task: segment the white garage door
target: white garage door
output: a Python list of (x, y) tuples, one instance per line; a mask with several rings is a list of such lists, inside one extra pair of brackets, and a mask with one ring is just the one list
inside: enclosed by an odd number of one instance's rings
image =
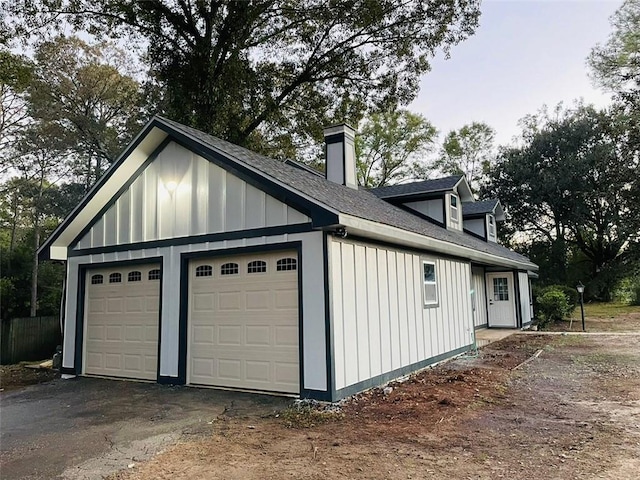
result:
[(189, 302), (188, 383), (195, 384), (294, 393), (299, 393), (298, 300), (298, 268), (297, 253), (293, 251), (194, 260), (190, 263), (189, 280), (190, 295)]
[(85, 348), (84, 373), (89, 374), (122, 377), (127, 378), (157, 380), (157, 363), (159, 316), (160, 265), (137, 265), (135, 266), (88, 270), (86, 281), (85, 334)]

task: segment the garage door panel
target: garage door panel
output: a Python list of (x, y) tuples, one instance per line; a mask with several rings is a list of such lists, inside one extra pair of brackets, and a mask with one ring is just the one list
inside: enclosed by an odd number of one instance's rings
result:
[[(149, 271), (159, 269), (159, 265), (146, 265), (133, 268), (119, 267), (92, 270), (87, 273), (87, 305), (85, 323), (85, 373), (89, 374), (141, 379), (155, 379), (157, 375), (157, 356), (159, 332), (159, 298), (160, 282), (156, 275), (150, 280)], [(101, 275), (104, 283), (92, 284), (92, 277)], [(121, 282), (109, 283), (111, 278), (120, 278)]]
[[(261, 254), (196, 260), (191, 262), (190, 269), (188, 381), (194, 384), (288, 392), (299, 393), (298, 298), (298, 272), (289, 265), (290, 270), (278, 271), (277, 261), (284, 258), (296, 258), (296, 252), (272, 252)], [(249, 262), (265, 262), (267, 272), (249, 273)], [(239, 266), (233, 275), (222, 275), (222, 265), (234, 263)], [(255, 263), (252, 268), (263, 268), (260, 263)], [(199, 266), (202, 276), (195, 276)], [(202, 301), (208, 295), (209, 301)]]

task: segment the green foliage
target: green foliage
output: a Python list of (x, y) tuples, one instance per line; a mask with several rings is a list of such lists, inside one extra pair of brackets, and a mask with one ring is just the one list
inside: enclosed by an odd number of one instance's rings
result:
[(471, 124), (465, 125), (458, 130), (452, 130), (445, 137), (440, 155), (434, 166), (445, 174), (464, 174), (474, 191), (479, 191), (479, 187), (483, 183), (492, 163), (495, 158), (494, 146), (495, 132), (489, 125), (481, 122), (472, 122)]
[(400, 182), (407, 179), (425, 176), (427, 167), (422, 160), (422, 157), (432, 144), (437, 133), (436, 129), (421, 115), (412, 113), (406, 110), (399, 110), (391, 112), (377, 113), (368, 118), (362, 126), (356, 139), (356, 153), (358, 180), (359, 184), (369, 188), (382, 186)]
[(480, 12), (478, 0), (433, 0), (429, 2), (390, 2), (386, 0), (306, 0), (291, 2), (271, 0), (258, 2), (217, 0), (192, 2), (168, 0), (16, 0), (10, 9), (13, 26), (19, 33), (71, 26), (101, 37), (126, 37), (132, 45), (144, 45), (146, 50), (141, 58), (149, 70), (149, 84), (155, 87), (160, 110), (175, 120), (253, 149), (271, 147), (267, 153), (275, 155), (274, 145), (280, 144), (280, 157), (296, 153), (291, 147), (313, 138), (319, 140), (322, 126), (337, 120), (356, 124), (366, 111), (386, 109), (409, 103), (417, 95), (420, 76), (430, 69), (429, 61), (439, 49), (448, 54), (450, 47), (471, 36), (477, 26)]
[(28, 89), (28, 98), (30, 114), (36, 122), (35, 127), (37, 134), (50, 148), (54, 146), (59, 151), (66, 151), (72, 173), (83, 181), (86, 189), (92, 186), (123, 149), (142, 125), (142, 93), (139, 83), (125, 73), (129, 67), (126, 55), (120, 50), (107, 43), (89, 44), (75, 37), (58, 37), (51, 41), (44, 41), (37, 45), (35, 56), (35, 73)]
[(592, 51), (588, 61), (592, 69), (595, 80), (604, 87), (615, 92), (623, 92), (640, 88), (640, 0), (626, 0), (611, 18), (611, 23), (613, 27), (613, 31), (606, 43), (597, 45)]
[(640, 305), (640, 276), (636, 277), (631, 276), (621, 280), (616, 287), (613, 297), (614, 301), (625, 304), (632, 305)]
[(574, 247), (584, 256), (590, 267), (588, 282), (591, 296), (607, 300), (611, 298), (611, 290), (617, 279), (625, 275), (632, 264), (631, 255), (640, 240), (640, 215), (636, 206), (640, 203), (640, 179), (637, 160), (624, 154), (628, 133), (618, 114), (612, 111), (596, 111), (593, 107), (578, 106), (564, 111), (560, 106), (553, 114), (543, 111), (538, 115), (523, 119), (523, 136), (521, 146), (503, 149), (491, 174), (491, 183), (484, 193), (501, 199), (514, 230), (528, 233), (537, 245), (546, 245), (550, 253), (550, 266), (559, 269), (553, 280), (564, 283), (568, 281), (567, 267), (570, 248)]
[(551, 287), (546, 287), (537, 298), (537, 305), (538, 325), (542, 328), (552, 322), (560, 321), (567, 317), (573, 310), (570, 306), (566, 296), (562, 289)]
[(579, 306), (580, 296), (575, 287), (564, 285), (557, 285), (550, 285), (544, 288), (542, 292), (543, 293), (550, 291), (560, 291), (566, 296), (568, 306), (570, 313), (578, 304)]

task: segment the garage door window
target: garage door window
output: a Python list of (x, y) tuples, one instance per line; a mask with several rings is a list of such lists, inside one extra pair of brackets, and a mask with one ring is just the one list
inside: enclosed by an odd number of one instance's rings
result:
[(287, 271), (296, 270), (297, 268), (297, 260), (294, 258), (284, 258), (277, 261), (277, 271)]
[(154, 269), (149, 271), (148, 278), (150, 280), (159, 280), (160, 278), (160, 270), (158, 269)]
[(91, 278), (91, 284), (103, 284), (103, 275), (97, 274), (98, 275), (93, 275)]
[(122, 281), (122, 275), (119, 273), (111, 273), (109, 276), (109, 283), (121, 283)]
[(237, 263), (226, 263), (221, 266), (221, 275), (234, 275), (239, 273), (239, 267)]
[(133, 271), (128, 273), (128, 281), (131, 282), (137, 282), (142, 280), (142, 275), (140, 271)]
[(201, 265), (196, 268), (195, 276), (198, 277), (205, 277), (212, 276), (213, 269), (211, 265)]
[(267, 270), (266, 262), (264, 261), (257, 260), (248, 263), (248, 273), (265, 273)]

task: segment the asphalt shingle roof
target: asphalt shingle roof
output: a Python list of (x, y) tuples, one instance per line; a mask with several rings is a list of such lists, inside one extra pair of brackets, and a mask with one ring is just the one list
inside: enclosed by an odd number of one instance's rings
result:
[(425, 180), (403, 184), (375, 188), (368, 190), (379, 198), (389, 198), (431, 193), (452, 190), (462, 177), (462, 175), (454, 175), (454, 176)]
[[(259, 154), (162, 117), (157, 118), (172, 128), (189, 136), (204, 145), (258, 170), (270, 177), (338, 212), (371, 221), (376, 222), (450, 243), (516, 261), (530, 263), (529, 259), (498, 244), (483, 241), (463, 232), (451, 231), (424, 220), (381, 199), (369, 190), (352, 188), (326, 180), (325, 178), (288, 164)], [(442, 185), (451, 184), (456, 176), (443, 179)]]
[(484, 214), (493, 213), (495, 208), (498, 203), (498, 199), (492, 199), (490, 200), (479, 201), (473, 202), (465, 202), (462, 204), (463, 208), (463, 216), (477, 215)]

